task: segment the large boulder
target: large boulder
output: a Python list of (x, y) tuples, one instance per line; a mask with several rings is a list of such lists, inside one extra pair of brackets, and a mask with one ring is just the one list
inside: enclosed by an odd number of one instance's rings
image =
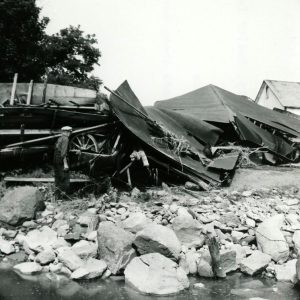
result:
[(144, 213), (140, 212), (134, 212), (136, 213), (131, 213), (128, 218), (121, 222), (121, 225), (124, 229), (133, 233), (136, 233), (144, 228), (147, 224), (151, 222), (146, 216)]
[(139, 257), (135, 257), (128, 265), (125, 270), (125, 282), (133, 287), (143, 294), (158, 295), (162, 296), (163, 295), (175, 294), (189, 287), (189, 281), (186, 274), (182, 268), (178, 266), (175, 262), (164, 256), (158, 253), (149, 253), (151, 254), (146, 254)]
[(47, 249), (55, 247), (54, 246), (56, 242), (57, 244), (57, 233), (52, 229), (47, 226), (43, 226), (40, 230), (36, 229), (29, 232), (28, 233), (23, 239), (23, 246), (25, 250), (28, 249), (32, 250), (36, 252), (40, 252)]
[(134, 257), (136, 256), (135, 250), (133, 249), (132, 244), (134, 239), (134, 235), (117, 226), (111, 222), (100, 222), (100, 224), (97, 232), (98, 246), (98, 252), (100, 259), (102, 259), (107, 263), (108, 267), (112, 274), (116, 274), (122, 271), (130, 261)]
[(54, 261), (56, 257), (56, 256), (53, 250), (52, 249), (48, 249), (41, 252), (36, 256), (35, 260), (36, 262), (42, 264), (40, 265), (45, 265), (50, 263)]
[(1, 252), (7, 255), (11, 254), (15, 252), (15, 249), (13, 243), (10, 241), (4, 240), (0, 235), (0, 252)]
[(134, 244), (137, 248), (137, 250), (141, 255), (149, 253), (159, 253), (174, 260), (178, 260), (181, 249), (181, 244), (173, 230), (167, 227), (161, 225), (153, 224), (148, 224), (143, 230), (138, 232), (134, 241)]
[[(237, 270), (238, 266), (236, 262), (236, 252), (233, 250), (221, 250), (220, 253), (220, 260), (219, 264), (224, 276), (228, 273)], [(200, 258), (197, 263), (198, 273), (199, 276), (204, 277), (213, 277), (214, 275), (212, 268), (212, 261), (210, 253), (208, 250), (204, 250), (206, 251), (203, 251)]]
[(34, 262), (25, 262), (18, 264), (14, 266), (14, 269), (19, 271), (20, 272), (24, 274), (34, 274), (42, 271), (42, 268), (38, 263)]
[(36, 187), (24, 186), (26, 187), (19, 187), (7, 192), (2, 198), (0, 202), (0, 221), (14, 226), (22, 224), (25, 221), (34, 219), (37, 211), (43, 210), (45, 207), (42, 194), (40, 192)]
[(290, 282), (295, 283), (297, 282), (296, 267), (297, 259), (292, 259), (294, 260), (291, 260), (282, 265), (276, 265), (274, 266), (275, 274), (277, 281), (286, 281)]
[(271, 256), (260, 251), (254, 251), (251, 255), (243, 259), (240, 264), (240, 268), (242, 272), (252, 276), (257, 274), (258, 273), (263, 271), (268, 265), (271, 261)]
[(107, 266), (106, 262), (102, 260), (98, 260), (93, 258), (90, 258), (85, 262), (84, 266), (81, 267), (74, 271), (71, 276), (72, 279), (92, 279), (96, 278), (101, 277), (104, 272), (107, 268)]
[(176, 217), (175, 217), (172, 223), (172, 227), (176, 235), (181, 243), (188, 246), (189, 247), (202, 247), (205, 241), (205, 236), (200, 232), (202, 232), (202, 228), (201, 224), (190, 215), (191, 214), (183, 215), (182, 214)]
[(256, 231), (256, 237), (259, 250), (271, 256), (274, 261), (280, 263), (284, 262), (288, 259), (289, 253), (289, 247), (287, 242), (285, 239), (284, 235), (280, 230), (283, 225), (285, 218), (283, 214), (279, 214), (269, 218), (259, 225)]
[(73, 252), (71, 248), (67, 247), (62, 247), (58, 249), (57, 250), (58, 255), (57, 256), (59, 261), (63, 263), (66, 267), (72, 271), (74, 271), (84, 265), (84, 261), (76, 254)]
[(86, 259), (90, 257), (94, 258), (98, 255), (97, 254), (98, 247), (96, 243), (90, 242), (85, 240), (81, 240), (73, 245), (72, 248), (73, 252), (83, 259)]

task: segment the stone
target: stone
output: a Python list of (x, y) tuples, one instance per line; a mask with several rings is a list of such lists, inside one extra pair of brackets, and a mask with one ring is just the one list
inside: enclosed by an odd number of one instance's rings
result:
[(23, 187), (18, 187), (5, 193), (0, 202), (0, 221), (7, 224), (14, 226), (20, 225), (25, 221), (34, 219), (36, 215), (37, 211), (43, 210), (45, 207), (42, 194), (40, 192), (36, 187), (25, 186)]
[(29, 229), (33, 229), (37, 227), (38, 225), (38, 224), (31, 220), (32, 221), (27, 221), (23, 222), (22, 226)]
[(144, 294), (161, 296), (178, 293), (183, 290), (189, 288), (189, 281), (184, 271), (172, 260), (158, 253), (150, 253), (135, 258), (129, 263), (124, 272), (125, 276), (125, 283), (133, 287), (140, 292)]
[(202, 233), (202, 227), (199, 221), (195, 220), (190, 214), (185, 214), (187, 215), (181, 215), (174, 218), (172, 224), (172, 228), (181, 243), (190, 247), (202, 247), (205, 241), (205, 237)]
[(83, 267), (81, 267), (77, 269), (71, 274), (71, 279), (77, 280), (82, 279), (83, 279), (88, 275), (88, 271)]
[(3, 231), (2, 235), (3, 237), (12, 239), (15, 238), (18, 233), (18, 231), (16, 230), (6, 230), (4, 231)]
[[(226, 274), (230, 272), (235, 271), (238, 267), (236, 263), (236, 252), (232, 250), (221, 250), (220, 253), (220, 268), (222, 268), (223, 273)], [(204, 277), (214, 277), (214, 274), (212, 268), (212, 263), (211, 256), (208, 250), (206, 250), (202, 252), (200, 259), (198, 262), (198, 275)]]
[(138, 232), (135, 239), (133, 243), (136, 246), (137, 250), (141, 255), (149, 253), (154, 253), (156, 252), (161, 254), (174, 260), (178, 260), (181, 249), (181, 244), (173, 230), (167, 227), (161, 225), (153, 224), (148, 224), (143, 230)]
[(82, 214), (81, 214), (78, 219), (77, 221), (81, 226), (88, 227), (88, 231), (90, 232), (96, 230), (98, 226), (99, 222), (99, 218), (98, 215), (96, 215), (90, 212), (86, 212)]
[(27, 261), (27, 257), (28, 257), (25, 252), (26, 251), (21, 250), (21, 251), (8, 255), (6, 257), (9, 263), (13, 266), (17, 264), (24, 263), (22, 262)]
[(192, 286), (196, 289), (205, 289), (205, 285), (202, 283), (196, 283)]
[(300, 230), (296, 230), (293, 235), (292, 239), (296, 250), (299, 256), (300, 252)]
[(141, 192), (138, 188), (134, 187), (131, 192), (131, 196), (133, 199), (138, 198), (141, 194)]
[(234, 243), (238, 243), (244, 236), (245, 235), (241, 232), (232, 230), (234, 231), (231, 232), (232, 239)]
[(68, 225), (69, 226), (67, 221), (65, 220), (59, 219), (57, 220), (53, 223), (51, 227), (53, 230), (57, 230), (62, 226)]
[(35, 262), (24, 262), (19, 264), (18, 264), (14, 266), (14, 269), (19, 271), (20, 272), (24, 274), (34, 274), (42, 271), (42, 266)]
[(297, 259), (294, 259), (289, 261), (284, 264), (280, 265), (276, 265), (274, 266), (275, 274), (277, 281), (286, 281), (294, 283), (296, 283), (297, 280), (296, 275), (296, 265)]
[(59, 261), (63, 263), (66, 267), (72, 271), (74, 271), (84, 265), (84, 263), (78, 255), (73, 252), (71, 248), (67, 247), (62, 247), (58, 249), (57, 250), (57, 256)]
[(49, 248), (52, 248), (53, 244), (57, 241), (57, 233), (52, 229), (47, 226), (45, 226), (38, 230), (36, 229), (29, 232), (28, 233), (25, 237), (23, 241), (23, 246), (37, 252), (40, 252)]
[(258, 249), (264, 253), (269, 254), (275, 262), (279, 262), (280, 263), (284, 262), (288, 259), (289, 253), (289, 247), (281, 230), (280, 230), (283, 225), (285, 218), (283, 214), (279, 214), (274, 216), (267, 219), (257, 227), (256, 234)]
[(87, 276), (84, 278), (88, 279), (92, 279), (96, 278), (101, 277), (104, 272), (106, 271), (107, 267), (107, 265), (105, 261), (92, 258), (89, 258), (85, 264), (84, 267), (88, 272)]
[(107, 264), (112, 274), (116, 274), (122, 271), (130, 261), (134, 257), (136, 256), (135, 250), (133, 249), (132, 244), (134, 239), (134, 235), (120, 227), (117, 226), (111, 222), (106, 221), (100, 223), (97, 233), (98, 245), (98, 250), (99, 258), (104, 260)]
[(247, 252), (244, 246), (242, 246), (238, 244), (232, 244), (229, 249), (235, 251), (236, 253), (236, 264), (239, 265), (242, 260), (243, 259), (247, 256)]
[(240, 268), (242, 272), (252, 276), (257, 274), (264, 270), (268, 265), (271, 261), (271, 256), (260, 251), (254, 251), (251, 255), (243, 259), (240, 264)]
[(84, 240), (81, 240), (73, 245), (71, 248), (75, 254), (76, 254), (82, 259), (86, 259), (90, 257), (96, 258), (97, 254), (98, 247), (95, 243)]
[(40, 265), (45, 265), (50, 263), (54, 261), (56, 257), (56, 256), (53, 250), (52, 249), (48, 249), (41, 252), (36, 256), (35, 260), (36, 262), (42, 264)]
[(189, 190), (195, 191), (199, 191), (200, 190), (200, 186), (197, 184), (187, 181), (185, 184), (185, 188)]
[(15, 248), (13, 244), (11, 243), (13, 242), (7, 241), (5, 240), (0, 237), (0, 252), (2, 252), (2, 253), (7, 255), (11, 254), (15, 252)]
[(146, 216), (144, 213), (140, 212), (134, 212), (136, 213), (131, 213), (128, 218), (121, 222), (121, 225), (124, 229), (133, 233), (136, 233), (144, 228), (147, 224), (151, 222)]
[(247, 218), (246, 219), (246, 225), (251, 228), (255, 228), (256, 224), (256, 223), (253, 219)]
[(88, 232), (87, 239), (87, 240), (92, 241), (96, 241), (97, 239), (97, 231), (93, 231), (89, 233)]
[(58, 237), (56, 241), (54, 241), (51, 245), (53, 249), (57, 249), (63, 247), (68, 247), (70, 246), (68, 242), (62, 237)]

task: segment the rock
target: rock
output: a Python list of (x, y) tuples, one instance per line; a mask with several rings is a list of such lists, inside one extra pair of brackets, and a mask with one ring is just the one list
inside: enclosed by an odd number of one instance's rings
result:
[(199, 289), (205, 289), (205, 285), (202, 283), (195, 283), (193, 286), (194, 288)]
[(200, 186), (197, 184), (187, 181), (185, 184), (185, 188), (189, 190), (195, 191), (199, 191), (200, 190)]
[(271, 256), (260, 251), (255, 251), (248, 257), (243, 259), (240, 264), (240, 268), (242, 272), (252, 276), (264, 270), (268, 265), (271, 261)]
[(58, 237), (56, 241), (54, 241), (51, 245), (53, 249), (57, 249), (61, 247), (68, 247), (70, 246), (68, 242), (63, 238), (62, 237)]
[(200, 256), (199, 255), (197, 252), (193, 251), (188, 251), (184, 254), (180, 254), (179, 266), (185, 271), (188, 276), (189, 274), (193, 275), (197, 274), (197, 261), (198, 261)]
[(297, 199), (287, 199), (283, 201), (284, 204), (290, 206), (298, 205), (299, 204), (299, 200)]
[(86, 241), (87, 240), (81, 240), (73, 245), (71, 248), (75, 254), (76, 254), (82, 259), (86, 259), (90, 257), (91, 257), (95, 258), (97, 255), (97, 251), (98, 247), (95, 243)]
[(202, 227), (200, 223), (196, 220), (189, 214), (185, 214), (187, 215), (181, 215), (174, 218), (172, 224), (172, 228), (181, 243), (190, 247), (202, 247), (205, 241), (205, 237), (202, 233), (201, 235), (202, 229)]
[(289, 281), (293, 283), (296, 283), (297, 279), (296, 278), (296, 265), (297, 259), (292, 259), (294, 260), (291, 260), (282, 265), (276, 265), (274, 266), (275, 274), (277, 281)]
[(5, 240), (0, 237), (0, 252), (1, 252), (6, 255), (11, 254), (15, 252), (15, 248), (13, 244), (11, 243), (13, 242), (7, 241)]
[(35, 262), (23, 262), (23, 263), (15, 265), (14, 268), (15, 269), (24, 274), (32, 274), (37, 273), (42, 271), (42, 266)]
[(136, 256), (135, 250), (132, 247), (132, 243), (134, 239), (134, 235), (132, 233), (128, 232), (112, 223), (107, 221), (100, 223), (97, 233), (98, 245), (98, 252), (100, 259), (103, 259), (107, 264), (112, 274), (116, 274), (123, 270), (132, 258)]
[(244, 191), (242, 194), (243, 197), (250, 197), (252, 195), (252, 191)]
[(256, 224), (256, 223), (253, 219), (247, 218), (246, 219), (246, 225), (251, 228), (255, 228)]
[(35, 260), (36, 262), (42, 264), (40, 265), (45, 265), (50, 263), (54, 261), (56, 257), (56, 256), (53, 250), (52, 249), (48, 249), (41, 252), (36, 256)]
[(96, 215), (90, 212), (86, 212), (82, 214), (81, 214), (78, 219), (77, 221), (81, 226), (88, 227), (88, 231), (90, 232), (96, 230), (98, 226), (99, 222), (99, 218), (98, 215)]
[(15, 238), (18, 232), (17, 230), (5, 230), (2, 235), (4, 237), (13, 239), (14, 238)]
[(43, 226), (40, 231), (36, 229), (29, 232), (28, 233), (25, 237), (23, 241), (23, 244), (24, 248), (28, 248), (34, 251), (39, 252), (47, 249), (52, 247), (55, 242), (57, 242), (57, 233), (53, 230), (47, 226)]
[(61, 262), (68, 268), (72, 271), (74, 271), (84, 265), (84, 263), (79, 256), (74, 253), (71, 248), (67, 247), (62, 247), (58, 249), (57, 248), (58, 256), (57, 255), (58, 259)]
[[(224, 274), (226, 274), (230, 272), (235, 271), (238, 267), (236, 263), (236, 252), (232, 250), (221, 250), (220, 253), (220, 267), (222, 270)], [(214, 277), (214, 274), (212, 268), (212, 263), (211, 256), (208, 250), (205, 250), (201, 255), (200, 259), (198, 262), (198, 275), (204, 277)]]
[(162, 296), (177, 293), (189, 287), (189, 281), (185, 273), (175, 262), (164, 256), (158, 253), (149, 253), (151, 254), (146, 254), (139, 257), (135, 257), (128, 265), (125, 270), (125, 282), (133, 287), (143, 294), (156, 295)]
[(151, 222), (146, 216), (144, 213), (140, 212), (134, 212), (136, 213), (131, 213), (128, 218), (121, 222), (121, 225), (124, 229), (129, 231), (133, 233), (136, 233), (144, 228), (147, 224)]
[(93, 231), (89, 233), (88, 232), (87, 239), (87, 240), (92, 241), (96, 241), (97, 239), (97, 231)]
[(299, 256), (300, 252), (300, 230), (296, 230), (293, 235), (292, 241), (293, 239), (293, 241), (298, 254)]
[(88, 279), (92, 279), (96, 278), (101, 277), (107, 268), (107, 265), (105, 261), (92, 258), (89, 258), (85, 264), (84, 267), (88, 272), (88, 273), (85, 278)]
[(209, 257), (207, 257), (201, 256), (199, 262), (198, 260), (197, 267), (198, 275), (202, 277), (206, 277), (210, 278), (214, 277), (214, 275), (211, 264), (211, 258), (209, 254)]
[(35, 222), (31, 220), (32, 221), (27, 221), (23, 222), (22, 226), (29, 229), (33, 229), (37, 227), (38, 226)]
[(167, 227), (161, 225), (153, 224), (148, 224), (142, 231), (138, 232), (134, 241), (134, 245), (137, 247), (137, 251), (141, 254), (154, 253), (156, 252), (161, 254), (174, 260), (178, 260), (181, 249), (181, 244), (173, 230)]
[(51, 227), (53, 230), (57, 230), (62, 226), (68, 225), (69, 226), (67, 221), (65, 220), (59, 219), (57, 220), (53, 223)]
[(234, 243), (239, 243), (239, 242), (244, 236), (245, 235), (241, 232), (232, 230), (234, 231), (231, 232), (232, 239)]
[(271, 255), (272, 259), (276, 262), (280, 263), (284, 262), (288, 259), (289, 253), (289, 248), (288, 244), (285, 239), (283, 234), (280, 229), (283, 225), (285, 218), (283, 214), (278, 214), (266, 220), (261, 224), (257, 228), (256, 232), (256, 236), (258, 247), (258, 249), (267, 254)]
[(135, 187), (134, 187), (131, 192), (131, 197), (134, 198), (138, 198), (139, 197), (141, 193), (139, 189)]
[(78, 280), (78, 279), (82, 279), (86, 278), (86, 277), (88, 274), (88, 272), (84, 267), (80, 267), (71, 274), (71, 279)]
[(2, 198), (0, 202), (0, 221), (10, 225), (16, 226), (21, 224), (25, 221), (34, 219), (37, 211), (43, 210), (45, 206), (42, 195), (38, 189), (34, 187), (26, 186), (24, 187), (19, 187), (7, 192)]
[(230, 246), (230, 250), (232, 250), (236, 252), (236, 264), (239, 265), (243, 258), (244, 259), (246, 257), (247, 253), (246, 248), (238, 244), (233, 244)]

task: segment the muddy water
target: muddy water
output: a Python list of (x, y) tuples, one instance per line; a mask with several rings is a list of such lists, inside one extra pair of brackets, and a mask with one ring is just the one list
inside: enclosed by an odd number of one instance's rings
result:
[[(63, 277), (57, 277), (56, 275), (44, 274), (33, 276), (26, 276), (18, 274), (11, 270), (0, 270), (0, 300), (65, 300), (69, 299), (76, 300), (100, 300), (123, 299), (144, 300), (157, 299), (157, 297), (144, 296), (124, 284), (124, 277), (113, 277), (107, 280), (98, 280), (86, 282), (77, 282), (71, 281)], [(205, 280), (198, 278), (190, 278), (191, 284), (191, 288), (178, 295), (160, 298), (161, 299), (174, 299), (179, 300), (202, 299), (208, 300), (212, 299), (216, 300), (220, 299), (248, 299), (252, 297), (259, 297), (267, 299), (299, 299), (300, 293), (296, 290), (288, 283), (280, 283), (270, 280), (253, 279), (238, 273), (229, 276), (224, 280)], [(197, 289), (192, 287), (193, 284), (200, 281), (204, 284), (204, 288)]]

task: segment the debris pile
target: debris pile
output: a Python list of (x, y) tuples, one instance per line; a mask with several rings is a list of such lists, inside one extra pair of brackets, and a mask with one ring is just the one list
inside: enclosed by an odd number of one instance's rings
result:
[[(88, 174), (96, 178), (107, 175), (132, 187), (141, 184), (159, 184), (168, 179), (194, 182), (205, 190), (230, 183), (237, 167), (270, 164), (297, 163), (300, 158), (299, 142), (300, 132), (300, 121), (260, 106), (244, 96), (239, 96), (212, 85), (204, 87), (195, 91), (169, 100), (159, 101), (152, 107), (143, 107), (126, 80), (116, 91), (110, 91), (109, 99), (103, 95), (95, 97), (93, 103), (92, 98), (80, 97), (80, 104), (76, 103), (76, 96), (71, 100), (67, 97), (46, 98), (47, 102), (37, 103), (37, 96), (33, 104), (12, 103), (1, 108), (0, 132), (1, 138), (0, 157), (6, 166), (5, 159), (9, 154), (24, 160), (26, 153), (36, 158), (38, 153), (52, 155), (54, 141), (60, 136), (60, 126), (71, 125), (74, 129), (70, 143), (70, 149), (73, 169), (85, 169)], [(66, 105), (67, 99), (70, 105)]]

